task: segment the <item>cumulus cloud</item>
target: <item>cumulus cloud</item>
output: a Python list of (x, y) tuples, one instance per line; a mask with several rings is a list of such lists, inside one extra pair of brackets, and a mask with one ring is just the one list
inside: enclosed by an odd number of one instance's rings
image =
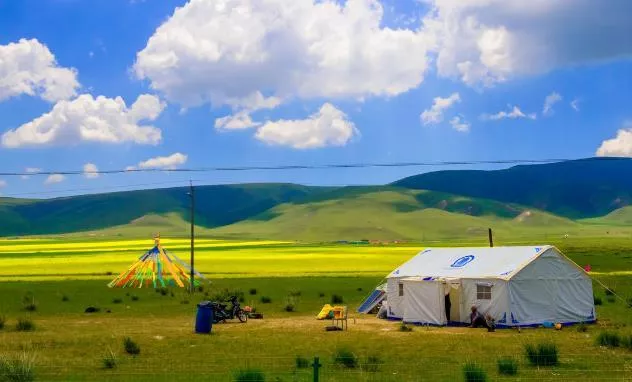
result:
[(126, 171), (134, 170), (139, 169), (174, 169), (183, 164), (187, 162), (188, 156), (184, 154), (178, 152), (168, 156), (160, 156), (148, 159), (148, 160), (140, 162), (137, 166), (130, 166), (126, 168)]
[(245, 129), (255, 127), (261, 125), (261, 123), (253, 121), (250, 115), (247, 111), (241, 111), (235, 114), (215, 119), (215, 128), (218, 129), (230, 130), (241, 129)]
[(64, 181), (65, 180), (65, 176), (60, 174), (52, 174), (48, 176), (44, 182), (45, 185), (50, 185), (60, 183)]
[(480, 119), (487, 120), (491, 120), (496, 121), (504, 119), (528, 119), (535, 120), (537, 117), (535, 113), (526, 114), (517, 106), (508, 105), (510, 111), (501, 111), (497, 113), (489, 115), (490, 114), (483, 114)]
[(371, 96), (394, 96), (417, 87), (423, 80), (428, 64), (427, 53), (432, 44), (430, 37), (419, 30), (405, 29), (392, 29), (382, 26), (384, 11), (378, 0), (350, 0), (343, 3), (333, 0), (297, 0), (293, 1), (267, 0), (226, 0), (219, 3), (214, 0), (193, 0), (178, 9), (154, 32), (143, 49), (138, 52), (133, 69), (137, 77), (148, 80), (152, 88), (163, 93), (168, 100), (180, 103), (186, 107), (209, 103), (216, 105), (248, 104), (248, 108), (255, 108), (248, 100), (259, 96), (280, 102), (290, 98), (346, 98), (361, 99)]
[(632, 121), (625, 123), (623, 128), (618, 130), (616, 137), (608, 140), (604, 140), (596, 151), (596, 155), (602, 157), (632, 157)]
[(287, 120), (269, 121), (262, 125), (256, 132), (255, 137), (260, 140), (269, 144), (275, 145), (288, 146), (297, 149), (308, 149), (319, 148), (329, 146), (345, 146), (358, 132), (353, 122), (350, 121), (345, 114), (330, 103), (325, 103), (318, 112), (314, 113), (306, 119), (300, 120)]
[(83, 167), (83, 172), (84, 176), (88, 179), (94, 179), (99, 177), (98, 168), (95, 164), (91, 163), (86, 163)]
[[(609, 60), (632, 57), (632, 40), (628, 38), (632, 33), (632, 2), (625, 0), (596, 1), (592, 0), (559, 1), (541, 0), (421, 0), (428, 4), (432, 10), (424, 19), (425, 33), (432, 34), (436, 44), (437, 72), (442, 76), (458, 78), (467, 84), (487, 86), (510, 79), (516, 76), (538, 74), (562, 67), (594, 63)], [(590, 43), (578, 44), (578, 40)]]
[(76, 69), (60, 67), (56, 61), (55, 57), (46, 45), (42, 44), (36, 39), (21, 39), (17, 42), (13, 42), (6, 45), (0, 45), (0, 101), (20, 95), (38, 96), (47, 101), (52, 102), (71, 98), (75, 95), (79, 86)]
[(112, 144), (116, 143), (131, 142), (139, 144), (158, 144), (161, 139), (161, 130), (153, 126), (140, 124), (144, 121), (153, 121), (159, 116), (165, 106), (156, 96), (144, 94), (138, 97), (131, 107), (127, 107), (122, 97), (110, 98), (99, 96), (95, 98), (91, 95), (85, 94), (71, 101), (61, 101), (54, 105), (51, 111), (13, 130), (8, 131), (2, 135), (1, 142), (4, 147), (13, 148), (28, 146), (55, 145), (72, 145), (82, 142), (99, 142)]
[[(30, 174), (37, 173), (42, 171), (42, 169), (38, 168), (31, 167), (27, 167), (25, 170), (25, 172)], [(21, 179), (26, 180), (30, 178), (30, 176), (28, 175), (21, 175)]]
[(468, 132), (471, 126), (469, 122), (465, 121), (462, 117), (458, 116), (454, 116), (450, 121), (450, 125), (457, 131), (462, 132)]
[(571, 109), (572, 108), (577, 112), (581, 111), (580, 110), (579, 105), (580, 100), (579, 99), (575, 99), (570, 102)]
[(552, 115), (554, 111), (553, 110), (553, 106), (557, 103), (561, 101), (562, 101), (562, 97), (559, 93), (555, 92), (553, 92), (547, 96), (546, 95), (542, 113), (544, 114), (542, 115)]
[(450, 108), (455, 104), (461, 101), (459, 93), (452, 93), (449, 97), (445, 98), (439, 97), (434, 97), (433, 104), (430, 109), (424, 110), (420, 116), (421, 120), (424, 125), (433, 124), (437, 124), (443, 121), (443, 112)]

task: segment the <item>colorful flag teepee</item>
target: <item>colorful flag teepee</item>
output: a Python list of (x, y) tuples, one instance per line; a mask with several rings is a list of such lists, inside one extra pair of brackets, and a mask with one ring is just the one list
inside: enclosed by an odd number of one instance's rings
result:
[[(111, 288), (114, 287), (151, 287), (155, 288), (175, 286), (184, 288), (190, 286), (190, 279), (191, 267), (176, 256), (170, 253), (161, 246), (159, 235), (155, 239), (155, 244), (153, 248), (144, 254), (127, 270), (118, 276), (107, 285)], [(195, 277), (194, 286), (199, 285), (201, 279), (206, 279), (200, 273), (194, 271)]]

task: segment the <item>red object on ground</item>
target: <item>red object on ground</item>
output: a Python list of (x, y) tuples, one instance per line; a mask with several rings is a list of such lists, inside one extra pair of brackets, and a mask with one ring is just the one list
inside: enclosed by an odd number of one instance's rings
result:
[(590, 265), (586, 265), (585, 264), (584, 269), (586, 272), (590, 272), (592, 268), (591, 267)]

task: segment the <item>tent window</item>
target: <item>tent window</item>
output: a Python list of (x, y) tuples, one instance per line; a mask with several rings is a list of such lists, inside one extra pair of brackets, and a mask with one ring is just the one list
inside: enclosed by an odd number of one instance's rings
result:
[(399, 283), (399, 296), (403, 296), (404, 294), (404, 292), (403, 283)]
[(483, 285), (477, 285), (477, 299), (480, 300), (491, 300), (491, 286)]

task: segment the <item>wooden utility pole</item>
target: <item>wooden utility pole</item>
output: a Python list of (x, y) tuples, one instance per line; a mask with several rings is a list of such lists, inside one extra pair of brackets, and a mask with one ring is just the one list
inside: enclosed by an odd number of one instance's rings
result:
[(188, 194), (191, 198), (190, 207), (190, 269), (190, 293), (194, 293), (195, 288), (194, 283), (195, 274), (194, 267), (194, 240), (195, 234), (194, 230), (195, 220), (195, 198), (194, 189), (191, 180), (190, 183), (190, 190)]
[(495, 246), (493, 244), (493, 236), (492, 229), (490, 228), (488, 228), (488, 234), (489, 242), (489, 246), (491, 247)]

